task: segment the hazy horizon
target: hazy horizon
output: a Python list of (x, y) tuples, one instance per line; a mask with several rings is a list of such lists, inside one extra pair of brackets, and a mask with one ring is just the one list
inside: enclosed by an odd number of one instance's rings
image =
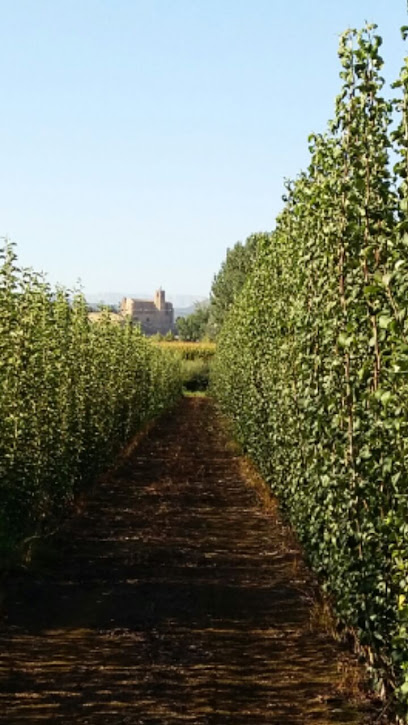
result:
[[(86, 300), (92, 303), (97, 303), (104, 300), (107, 304), (114, 304), (113, 299), (115, 299), (118, 303), (124, 297), (128, 297), (145, 300), (153, 300), (154, 290), (151, 293), (147, 292), (128, 291), (120, 292), (111, 291), (91, 292), (85, 292)], [(196, 302), (201, 302), (209, 298), (205, 296), (182, 294), (165, 290), (166, 300), (173, 303), (174, 306), (179, 308), (192, 306)]]

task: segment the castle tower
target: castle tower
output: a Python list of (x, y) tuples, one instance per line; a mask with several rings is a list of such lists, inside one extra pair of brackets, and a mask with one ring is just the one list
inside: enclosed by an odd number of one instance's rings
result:
[(124, 316), (128, 316), (133, 317), (134, 311), (134, 307), (133, 300), (130, 298), (123, 298), (121, 302), (120, 309), (121, 314)]
[(160, 288), (160, 289), (155, 292), (154, 299), (154, 303), (157, 309), (161, 311), (165, 309), (165, 291)]

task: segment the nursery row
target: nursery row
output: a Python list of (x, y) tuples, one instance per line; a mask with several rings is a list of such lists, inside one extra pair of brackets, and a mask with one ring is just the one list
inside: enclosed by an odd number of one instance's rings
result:
[(0, 280), (0, 548), (6, 553), (17, 549), (59, 517), (78, 491), (93, 480), (131, 436), (146, 422), (174, 402), (181, 392), (180, 363), (173, 355), (150, 344), (130, 322), (119, 326), (112, 321), (107, 311), (95, 325), (89, 321), (85, 300), (81, 293), (70, 295), (63, 289), (53, 290), (38, 274), (18, 268), (13, 247), (7, 242), (1, 250)]
[(383, 94), (381, 40), (371, 25), (361, 32), (349, 31), (341, 38), (340, 49), (342, 88), (336, 102), (335, 115), (326, 133), (310, 137), (310, 167), (293, 182), (288, 182), (285, 206), (272, 233), (260, 237), (256, 259), (244, 287), (229, 312), (218, 342), (213, 371), (213, 389), (224, 411), (233, 419), (237, 436), (267, 478), (300, 537), (310, 561), (331, 594), (340, 620), (358, 635), (361, 649), (378, 677), (378, 686), (397, 697), (402, 712), (408, 710), (408, 337), (408, 207), (408, 64), (394, 87), (397, 99), (388, 100)]

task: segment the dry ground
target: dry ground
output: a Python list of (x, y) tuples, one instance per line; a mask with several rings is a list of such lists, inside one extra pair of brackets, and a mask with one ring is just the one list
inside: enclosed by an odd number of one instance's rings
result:
[(158, 423), (120, 466), (90, 493), (86, 505), (36, 557), (29, 572), (11, 577), (7, 586), (4, 618), (0, 633), (0, 722), (9, 725), (47, 723), (173, 725), (184, 723), (195, 725), (342, 724), (375, 722), (375, 707), (357, 692), (355, 666), (340, 646), (323, 630), (313, 602), (313, 584), (297, 548), (272, 509), (262, 505), (258, 493), (245, 479), (240, 459), (228, 443), (210, 401), (202, 398), (184, 399), (177, 410)]

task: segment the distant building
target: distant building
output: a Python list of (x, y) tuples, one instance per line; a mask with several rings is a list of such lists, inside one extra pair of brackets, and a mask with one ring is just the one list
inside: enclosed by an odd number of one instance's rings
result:
[(170, 331), (174, 331), (174, 311), (172, 303), (166, 302), (164, 290), (160, 289), (155, 292), (154, 300), (141, 300), (129, 298), (123, 298), (121, 302), (120, 311), (123, 316), (130, 316), (133, 322), (140, 324), (142, 332), (147, 335), (152, 335), (157, 333), (164, 334)]

